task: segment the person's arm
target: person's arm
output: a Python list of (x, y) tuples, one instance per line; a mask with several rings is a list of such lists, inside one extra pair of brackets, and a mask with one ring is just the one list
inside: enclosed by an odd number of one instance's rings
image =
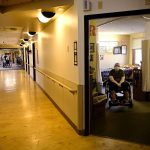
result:
[(125, 80), (125, 76), (122, 76), (120, 81), (119, 84), (121, 85)]
[(120, 87), (121, 85), (125, 80), (125, 74), (123, 70), (119, 70), (121, 71), (121, 79), (119, 83)]
[(111, 74), (109, 77), (109, 79), (110, 81), (118, 85), (120, 84), (114, 79), (114, 78)]

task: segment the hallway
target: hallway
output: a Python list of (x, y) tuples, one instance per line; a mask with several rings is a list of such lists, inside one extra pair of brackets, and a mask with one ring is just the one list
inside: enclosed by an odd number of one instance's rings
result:
[(75, 149), (78, 150), (93, 150), (91, 149), (100, 150), (127, 150), (149, 150), (150, 147), (133, 143), (105, 138), (93, 136), (84, 137), (77, 134), (74, 130), (56, 109), (51, 102), (47, 97), (36, 84), (24, 71), (20, 70), (11, 70), (9, 71), (0, 71), (0, 118), (0, 150), (58, 150), (62, 149), (67, 150)]

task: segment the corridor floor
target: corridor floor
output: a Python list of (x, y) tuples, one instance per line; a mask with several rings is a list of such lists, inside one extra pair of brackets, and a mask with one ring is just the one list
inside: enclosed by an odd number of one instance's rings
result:
[(51, 102), (31, 78), (22, 70), (11, 70), (9, 71), (0, 71), (0, 133), (0, 150), (61, 150), (73, 150), (71, 149), (80, 150), (116, 150), (150, 150), (149, 146), (118, 140), (100, 137), (94, 136), (89, 136), (85, 137), (83, 136), (79, 136), (52, 104)]

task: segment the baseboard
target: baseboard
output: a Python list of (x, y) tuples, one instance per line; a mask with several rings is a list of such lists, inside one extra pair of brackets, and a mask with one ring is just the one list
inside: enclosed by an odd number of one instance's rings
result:
[(70, 119), (60, 108), (54, 101), (46, 92), (40, 85), (36, 82), (39, 87), (49, 99), (54, 105), (56, 108), (63, 116), (67, 121), (79, 135), (83, 135), (84, 137), (85, 133), (85, 130), (79, 130), (77, 127)]

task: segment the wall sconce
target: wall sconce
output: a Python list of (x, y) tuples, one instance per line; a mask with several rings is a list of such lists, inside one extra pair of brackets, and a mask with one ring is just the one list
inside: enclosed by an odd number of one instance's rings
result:
[(28, 36), (32, 37), (33, 36), (37, 33), (36, 32), (30, 31), (26, 33), (28, 34)]
[(51, 18), (56, 14), (54, 12), (44, 11), (40, 12), (40, 13), (38, 17), (39, 21), (43, 23), (46, 23), (51, 20)]
[(23, 39), (23, 42), (28, 42), (30, 40), (28, 39)]
[(20, 46), (24, 46), (24, 44), (26, 43), (22, 42), (21, 41)]
[(23, 45), (26, 43), (22, 42), (20, 43)]

